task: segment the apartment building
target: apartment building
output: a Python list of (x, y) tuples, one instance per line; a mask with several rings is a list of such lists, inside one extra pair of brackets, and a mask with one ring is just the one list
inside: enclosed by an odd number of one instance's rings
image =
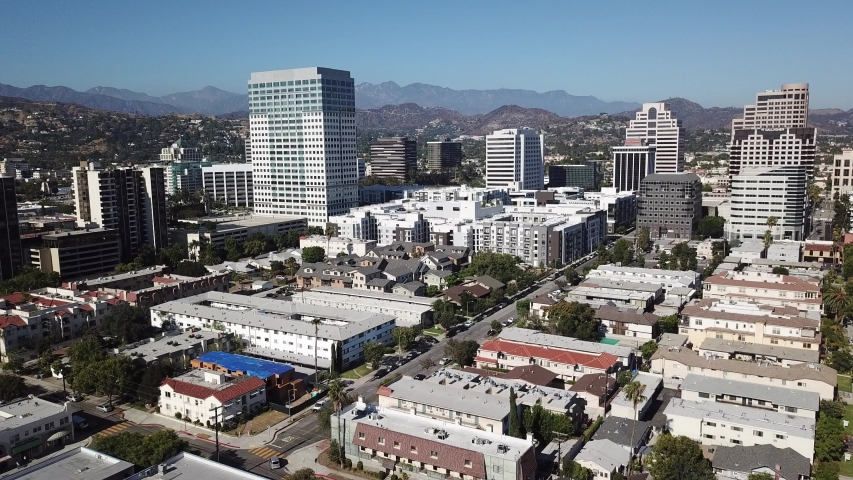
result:
[(443, 138), (439, 141), (427, 142), (427, 168), (432, 171), (447, 171), (456, 168), (461, 164), (462, 158), (462, 146), (461, 142), (454, 142), (449, 138)]
[(703, 297), (707, 299), (712, 298), (734, 301), (746, 299), (770, 306), (779, 307), (792, 306), (803, 312), (820, 312), (822, 303), (820, 287), (815, 283), (809, 282), (790, 275), (775, 274), (763, 272), (748, 272), (725, 271), (718, 274), (710, 276), (703, 281)]
[(593, 480), (608, 479), (613, 478), (617, 473), (622, 475), (625, 471), (625, 465), (627, 456), (627, 452), (618, 444), (608, 439), (600, 439), (585, 443), (575, 456), (573, 460), (581, 466), (590, 470)]
[(598, 417), (605, 417), (609, 399), (617, 391), (618, 387), (615, 379), (612, 375), (604, 373), (597, 374), (586, 374), (582, 376), (573, 384), (566, 389), (575, 394), (584, 404), (584, 414), (587, 419), (594, 419)]
[(215, 371), (238, 377), (243, 376), (260, 378), (265, 384), (266, 396), (269, 401), (285, 405), (303, 396), (306, 391), (306, 381), (302, 378), (295, 378), (295, 368), (287, 364), (219, 351), (209, 351), (190, 361), (193, 368)]
[(593, 269), (586, 275), (586, 279), (624, 280), (636, 283), (658, 285), (666, 292), (675, 289), (701, 289), (701, 276), (698, 272), (688, 271), (668, 270), (621, 266), (606, 264)]
[(816, 349), (807, 349), (799, 346), (784, 347), (773, 344), (757, 344), (744, 341), (729, 340), (716, 338), (705, 338), (698, 346), (699, 354), (706, 357), (713, 357), (760, 362), (788, 367), (799, 364), (818, 363), (820, 358), (820, 351)]
[[(781, 349), (774, 355), (767, 355), (768, 358), (779, 356), (786, 359), (786, 364), (792, 360), (792, 354), (785, 354), (783, 349), (805, 350), (810, 355), (817, 354), (821, 342), (819, 310), (800, 311), (796, 306), (774, 306), (751, 301), (728, 298), (716, 298), (706, 295), (704, 299), (693, 301), (682, 309), (679, 325), (679, 333), (688, 336), (695, 349), (700, 349), (706, 340), (732, 341), (753, 344), (766, 348), (774, 348)], [(754, 350), (753, 355), (758, 354), (758, 350)]]
[(417, 170), (417, 140), (406, 137), (384, 137), (370, 142), (371, 175), (388, 179), (396, 179), (403, 183)]
[(585, 374), (612, 373), (633, 365), (634, 359), (633, 351), (629, 348), (578, 340), (573, 338), (547, 334), (527, 329), (507, 328), (500, 333), (499, 337), (485, 342), (479, 347), (475, 361), (476, 366), (483, 367), (510, 369), (520, 366), (535, 364), (552, 371), (562, 380), (574, 382)]
[(637, 228), (649, 227), (652, 238), (692, 238), (693, 233), (697, 231), (699, 221), (702, 219), (702, 185), (698, 176), (692, 173), (657, 173), (646, 176), (640, 183), (637, 207)]
[(810, 391), (798, 391), (779, 386), (759, 385), (743, 381), (710, 377), (692, 373), (687, 375), (680, 385), (681, 398), (687, 400), (710, 403), (714, 402), (752, 407), (759, 410), (776, 412), (795, 416), (808, 418), (813, 420), (817, 418), (820, 400), (820, 394)]
[(253, 166), (249, 163), (243, 164), (221, 164), (202, 167), (202, 185), (205, 193), (211, 197), (229, 206), (238, 207), (252, 207), (254, 202), (253, 183)]
[[(258, 233), (262, 233), (267, 236), (272, 236), (278, 234), (285, 234), (291, 230), (303, 232), (307, 229), (308, 221), (305, 217), (296, 217), (285, 215), (247, 215), (232, 217), (215, 217), (198, 219), (198, 230), (186, 233), (186, 242), (189, 246), (189, 253), (192, 258), (198, 258), (201, 246), (206, 243), (212, 243), (224, 248), (226, 238), (235, 238), (239, 243)], [(212, 222), (216, 224), (215, 229), (208, 229), (203, 226), (203, 222)]]
[(550, 165), (548, 169), (548, 175), (549, 179), (548, 188), (567, 187), (578, 187), (590, 190), (599, 190), (603, 175), (600, 169), (600, 165), (595, 163), (588, 164), (572, 164)]
[(252, 73), (248, 85), (251, 155), (253, 175), (254, 210), (256, 214), (273, 215), (288, 215), (308, 218), (308, 225), (325, 227), (329, 216), (343, 215), (358, 204), (358, 177), (356, 140), (354, 80), (348, 71), (315, 67)]
[(474, 187), (466, 185), (459, 186), (423, 187), (409, 190), (404, 198), (419, 202), (464, 201), (474, 201), (480, 203), (493, 203), (510, 204), (509, 191), (505, 188), (496, 188)]
[(623, 394), (617, 394), (612, 400), (610, 404), (610, 416), (629, 419), (634, 419), (636, 414), (637, 421), (647, 420), (648, 413), (658, 394), (663, 387), (663, 382), (661, 376), (643, 372), (638, 372), (632, 377), (632, 382), (637, 382), (644, 386), (643, 393), (643, 398), (636, 405)]
[(353, 210), (347, 214), (330, 217), (327, 227), (332, 234), (340, 237), (351, 238), (356, 238), (368, 240), (378, 240), (377, 222), (376, 217), (372, 215), (370, 211), (362, 210)]
[(612, 234), (617, 233), (620, 227), (627, 229), (636, 221), (637, 207), (637, 198), (633, 191), (618, 191), (614, 188), (602, 188), (600, 192), (584, 192), (584, 199), (594, 202), (594, 207), (607, 212), (607, 233)]
[(233, 376), (223, 372), (204, 369), (194, 369), (180, 376), (165, 379), (160, 386), (159, 408), (162, 414), (186, 419), (190, 422), (198, 421), (210, 427), (216, 423), (235, 422), (242, 416), (260, 413), (261, 407), (267, 403), (265, 381), (255, 376)]
[(97, 162), (81, 162), (81, 166), (73, 168), (73, 186), (78, 223), (79, 227), (89, 227), (93, 224), (104, 229), (115, 229), (119, 235), (121, 262), (128, 262), (135, 258), (141, 246), (147, 244), (156, 250), (168, 244), (166, 197), (164, 171), (162, 167), (131, 168), (123, 167), (102, 169)]
[(228, 333), (196, 330), (191, 329), (186, 331), (172, 330), (165, 332), (160, 336), (150, 338), (110, 350), (115, 355), (122, 355), (130, 358), (132, 362), (143, 368), (156, 364), (174, 366), (178, 371), (190, 368), (192, 361), (199, 355), (212, 351), (226, 351), (230, 350), (234, 340), (233, 335)]
[[(391, 332), (396, 324), (395, 319), (389, 315), (309, 305), (274, 299), (223, 293), (212, 291), (206, 293), (165, 303), (151, 307), (152, 325), (158, 328), (196, 328), (229, 332), (238, 335), (252, 355), (296, 364), (313, 366), (316, 358), (319, 367), (328, 368), (335, 361), (337, 371), (363, 360), (363, 347), (366, 342), (375, 341), (386, 344), (391, 344)], [(322, 320), (316, 331), (310, 321), (316, 318)]]
[(99, 328), (102, 319), (112, 307), (121, 302), (109, 296), (91, 292), (77, 292), (63, 288), (46, 288), (27, 292), (18, 292), (0, 298), (0, 329), (4, 333), (0, 338), (0, 360), (8, 362), (15, 351), (32, 349), (47, 337), (68, 340), (81, 336), (86, 330)]
[(419, 326), (428, 327), (433, 324), (432, 303), (436, 300), (430, 297), (402, 295), (370, 290), (365, 285), (364, 289), (345, 289), (330, 287), (314, 287), (310, 291), (300, 292), (292, 296), (292, 302), (303, 304), (372, 313), (376, 313), (394, 316), (398, 326)]
[(664, 411), (666, 418), (666, 428), (674, 436), (683, 435), (703, 445), (738, 446), (772, 445), (781, 448), (790, 448), (806, 458), (812, 458), (814, 454), (815, 432), (815, 419), (769, 411), (763, 411), (747, 406), (716, 402), (700, 402), (683, 399), (672, 399)]
[(368, 240), (356, 238), (340, 237), (330, 237), (323, 235), (312, 235), (300, 237), (300, 249), (311, 247), (322, 247), (329, 257), (333, 257), (339, 254), (364, 256), (371, 250), (377, 247), (377, 240)]
[(507, 188), (513, 190), (544, 190), (544, 135), (527, 128), (497, 130), (486, 136), (486, 171), (485, 178), (487, 188)]
[(82, 230), (57, 232), (40, 236), (42, 241), (41, 247), (30, 248), (30, 264), (44, 272), (57, 272), (63, 280), (84, 278), (88, 276), (100, 275), (113, 270), (121, 261), (123, 257), (121, 253), (120, 233), (117, 229), (99, 228), (93, 228)]
[(650, 373), (661, 375), (667, 388), (676, 388), (688, 374), (693, 373), (711, 377), (750, 382), (756, 385), (764, 385), (784, 387), (791, 390), (817, 392), (821, 399), (831, 399), (835, 397), (837, 382), (837, 372), (828, 366), (819, 364), (800, 364), (787, 367), (779, 366), (764, 362), (751, 362), (713, 357), (704, 357), (683, 347), (670, 347), (666, 349), (660, 349), (652, 356)]
[(203, 168), (213, 166), (212, 162), (204, 160), (199, 149), (185, 146), (183, 139), (179, 139), (169, 147), (161, 149), (158, 161), (164, 164), (165, 176), (165, 187), (168, 195), (173, 195), (180, 192), (195, 193), (203, 188)]
[(595, 317), (600, 323), (602, 332), (606, 335), (619, 335), (652, 340), (657, 338), (660, 334), (659, 323), (660, 317), (650, 312), (646, 312), (644, 308), (628, 307), (622, 307), (614, 305), (601, 305), (595, 311)]
[(655, 147), (654, 173), (678, 173), (683, 171), (684, 163), (684, 143), (685, 133), (681, 121), (675, 118), (669, 104), (663, 103), (644, 103), (640, 111), (635, 114), (636, 118), (632, 120), (626, 130), (626, 146), (630, 142), (638, 142)]
[(613, 185), (617, 192), (627, 191), (632, 192), (639, 190), (641, 181), (648, 175), (655, 173), (656, 151), (656, 146), (648, 144), (638, 140), (634, 140), (623, 146), (615, 146), (611, 148), (613, 165)]
[(37, 457), (43, 452), (67, 444), (74, 443), (75, 435), (71, 419), (72, 409), (68, 403), (58, 404), (30, 395), (0, 405), (0, 461), (11, 466), (26, 463)]
[[(444, 421), (366, 404), (360, 400), (346, 407), (341, 412), (333, 414), (331, 438), (338, 438), (343, 431), (345, 456), (354, 463), (362, 462), (365, 469), (392, 472), (401, 467), (408, 471), (409, 477), (424, 480), (437, 475), (468, 480), (488, 478), (498, 480), (534, 480), (536, 476), (536, 457), (535, 448), (531, 439), (520, 439), (488, 431), (478, 430)], [(339, 416), (340, 423), (336, 420), (334, 416)]]
[(19, 222), (15, 186), (15, 176), (0, 176), (0, 223), (0, 228), (4, 229), (0, 239), (0, 280), (7, 280), (12, 278), (22, 269), (24, 262), (24, 254), (21, 243), (21, 231)]

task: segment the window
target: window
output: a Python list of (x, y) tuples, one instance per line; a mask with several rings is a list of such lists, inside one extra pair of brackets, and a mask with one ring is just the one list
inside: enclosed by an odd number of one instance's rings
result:
[(763, 432), (758, 430), (756, 430), (753, 432), (754, 436), (763, 437)]
[(436, 451), (432, 451), (431, 449), (430, 453), (430, 457), (433, 458), (437, 458), (438, 456), (438, 452)]
[(393, 448), (398, 449), (400, 449), (400, 443), (398, 441), (394, 441), (393, 444)]
[(775, 434), (775, 438), (778, 439), (785, 439), (785, 435), (781, 434)]
[(501, 466), (497, 465), (493, 465), (493, 472), (496, 473), (501, 473), (501, 470), (502, 472)]
[(734, 444), (738, 444), (739, 445), (743, 443), (739, 440), (735, 439), (730, 439), (730, 442)]
[(363, 432), (359, 432), (358, 434), (358, 438), (361, 439), (365, 439), (365, 434)]
[(805, 387), (806, 385), (806, 383), (804, 382), (797, 382), (797, 386), (801, 387)]
[(786, 406), (785, 409), (786, 412), (792, 413), (796, 413), (798, 409), (795, 407)]
[(380, 445), (384, 445), (385, 443), (385, 439), (382, 437), (378, 437), (378, 444)]
[(706, 422), (706, 425), (712, 427), (716, 427), (716, 423), (714, 422)]
[(744, 430), (740, 427), (735, 426), (731, 426), (731, 430), (740, 432)]
[(701, 392), (697, 395), (701, 398), (708, 398), (711, 396), (707, 393), (701, 393)]
[(464, 462), (464, 466), (467, 468), (472, 468), (472, 461), (467, 459), (465, 459)]
[(417, 454), (417, 448), (415, 446), (411, 446), (410, 448), (410, 452), (416, 454)]

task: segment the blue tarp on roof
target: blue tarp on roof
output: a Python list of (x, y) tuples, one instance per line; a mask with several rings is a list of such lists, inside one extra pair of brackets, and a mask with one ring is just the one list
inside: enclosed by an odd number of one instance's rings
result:
[(204, 362), (215, 364), (227, 370), (245, 372), (246, 375), (258, 377), (264, 379), (276, 374), (281, 375), (295, 369), (291, 366), (286, 364), (269, 361), (256, 358), (217, 351), (212, 351), (199, 356), (197, 359)]

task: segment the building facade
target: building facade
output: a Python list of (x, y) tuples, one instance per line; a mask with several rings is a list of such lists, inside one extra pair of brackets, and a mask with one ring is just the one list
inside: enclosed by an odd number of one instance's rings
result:
[(684, 163), (684, 129), (680, 120), (675, 118), (669, 104), (663, 103), (644, 103), (641, 110), (636, 113), (636, 118), (632, 120), (626, 130), (626, 145), (633, 141), (640, 141), (643, 145), (655, 146), (654, 173), (678, 173), (683, 171)]
[(407, 180), (417, 168), (417, 141), (406, 137), (385, 137), (370, 142), (371, 175), (382, 178), (394, 178), (402, 182)]
[(198, 421), (210, 427), (216, 423), (235, 422), (237, 418), (252, 414), (260, 413), (262, 406), (267, 403), (266, 388), (264, 380), (254, 376), (235, 376), (219, 371), (204, 369), (196, 369), (177, 377), (164, 380), (160, 387), (159, 408), (164, 415), (186, 418), (188, 422)]
[(17, 206), (14, 176), (0, 176), (0, 209), (0, 227), (4, 230), (0, 236), (0, 279), (7, 280), (15, 276), (22, 269), (24, 262), (24, 254), (21, 243), (21, 234)]
[(548, 188), (565, 187), (578, 187), (590, 190), (598, 190), (602, 179), (602, 175), (599, 168), (600, 164), (594, 163), (579, 165), (549, 165), (548, 172), (549, 181)]
[(252, 73), (248, 84), (250, 120), (251, 160), (253, 166), (254, 212), (260, 214), (282, 214), (306, 217), (310, 226), (325, 226), (329, 216), (345, 214), (358, 204), (354, 81), (348, 71), (314, 67), (306, 68)]
[(71, 419), (72, 411), (68, 403), (58, 404), (30, 396), (0, 405), (0, 462), (24, 464), (36, 457), (44, 451), (74, 442), (74, 432)]
[(742, 272), (726, 271), (706, 278), (703, 282), (703, 299), (715, 298), (732, 301), (747, 299), (772, 307), (784, 307), (791, 306), (802, 312), (820, 312), (822, 303), (821, 291), (819, 285), (788, 275), (746, 271)]
[(443, 171), (453, 169), (459, 166), (462, 160), (462, 146), (461, 142), (453, 142), (448, 138), (444, 138), (439, 141), (427, 142), (427, 168), (432, 171)]
[(179, 139), (169, 147), (161, 149), (159, 161), (164, 164), (165, 180), (165, 187), (168, 195), (173, 195), (179, 192), (185, 192), (192, 194), (202, 189), (203, 185), (202, 174), (202, 168), (211, 166), (212, 162), (203, 160), (200, 150), (196, 148), (191, 148), (184, 146), (183, 139)]
[(249, 164), (221, 164), (204, 167), (202, 168), (203, 190), (212, 198), (218, 200), (229, 206), (252, 208), (254, 199), (253, 192), (253, 166)]
[(649, 227), (652, 238), (692, 238), (693, 233), (697, 231), (699, 222), (702, 217), (702, 185), (698, 176), (692, 173), (666, 173), (646, 176), (640, 183), (640, 189), (638, 195), (637, 222), (637, 228)]
[(486, 136), (486, 171), (485, 180), (488, 188), (507, 188), (517, 190), (540, 190), (544, 188), (544, 135), (527, 128), (498, 130)]
[(832, 178), (832, 192), (833, 198), (836, 192), (842, 195), (848, 195), (853, 192), (853, 166), (850, 165), (853, 163), (853, 149), (849, 148), (844, 148), (841, 153), (834, 156), (834, 168)]
[(115, 229), (96, 228), (48, 234), (42, 236), (42, 246), (31, 249), (30, 263), (44, 272), (57, 272), (63, 280), (78, 279), (103, 274), (113, 270), (122, 260), (119, 231)]
[(743, 118), (732, 120), (732, 129), (733, 133), (737, 130), (761, 129), (802, 128), (808, 125), (809, 83), (782, 84), (781, 90), (770, 90), (762, 92), (756, 94), (756, 103), (752, 105), (745, 105)]
[(656, 147), (652, 145), (645, 145), (636, 140), (633, 145), (618, 146), (612, 147), (613, 165), (613, 184), (617, 192), (630, 191), (638, 191), (640, 187), (640, 182), (647, 176), (655, 172), (655, 165)]

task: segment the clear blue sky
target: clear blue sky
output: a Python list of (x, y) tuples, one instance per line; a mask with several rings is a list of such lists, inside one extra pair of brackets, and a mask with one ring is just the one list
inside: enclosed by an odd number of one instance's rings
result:
[(320, 66), (350, 70), (357, 82), (429, 83), (459, 89), (521, 88), (541, 91), (561, 89), (577, 95), (593, 95), (606, 100), (653, 101), (678, 95), (708, 106), (740, 106), (753, 100), (755, 92), (790, 82), (810, 82), (812, 107), (853, 108), (853, 41), (850, 36), (853, 2), (848, 0), (812, 2), (742, 0), (738, 1), (567, 1), (322, 1), (107, 1), (3, 1), (0, 10), (0, 82), (23, 87), (35, 84), (64, 85), (81, 91), (99, 85), (126, 88), (155, 95), (198, 89), (208, 85), (243, 93), (251, 71)]

